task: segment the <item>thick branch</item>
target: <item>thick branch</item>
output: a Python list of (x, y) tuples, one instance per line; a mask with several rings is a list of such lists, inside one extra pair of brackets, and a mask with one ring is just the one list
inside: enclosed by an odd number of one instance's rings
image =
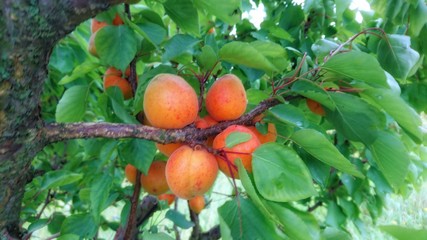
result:
[(124, 0), (76, 0), (60, 1), (42, 0), (38, 2), (41, 15), (45, 18), (49, 25), (55, 29), (59, 34), (63, 36), (68, 33), (74, 30), (77, 25), (88, 18), (92, 17), (98, 13), (106, 10), (113, 5), (124, 2)]
[(256, 116), (267, 110), (267, 109), (280, 103), (277, 99), (271, 98), (261, 102), (258, 106), (248, 113), (236, 120), (221, 122), (214, 126), (206, 129), (198, 129), (193, 126), (191, 126), (181, 129), (173, 129), (167, 130), (141, 125), (110, 123), (60, 123), (46, 124), (40, 133), (42, 138), (46, 139), (49, 142), (56, 142), (70, 139), (87, 138), (97, 138), (97, 137), (114, 139), (123, 138), (138, 138), (150, 140), (162, 143), (181, 142), (195, 142), (203, 140), (210, 136), (217, 134), (229, 126), (235, 124), (244, 125), (248, 125), (252, 124), (252, 119)]

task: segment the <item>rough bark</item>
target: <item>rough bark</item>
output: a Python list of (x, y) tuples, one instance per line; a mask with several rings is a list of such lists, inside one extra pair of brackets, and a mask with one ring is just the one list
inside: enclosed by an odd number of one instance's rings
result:
[(19, 214), (25, 185), (30, 178), (30, 171), (31, 161), (37, 152), (41, 150), (47, 142), (38, 134), (43, 125), (39, 117), (39, 101), (45, 79), (47, 75), (47, 67), (50, 53), (57, 42), (76, 27), (80, 23), (99, 12), (105, 10), (113, 4), (119, 3), (119, 0), (68, 0), (54, 1), (42, 0), (38, 1), (30, 0), (2, 0), (0, 4), (0, 136), (0, 239), (20, 238), (22, 234), (19, 222)]

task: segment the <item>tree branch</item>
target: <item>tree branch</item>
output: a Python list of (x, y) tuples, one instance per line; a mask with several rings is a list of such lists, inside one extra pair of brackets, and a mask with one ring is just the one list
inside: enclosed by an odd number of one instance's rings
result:
[(251, 125), (254, 117), (262, 113), (271, 107), (281, 103), (278, 99), (270, 98), (263, 101), (250, 112), (235, 120), (221, 122), (212, 127), (204, 129), (198, 129), (191, 125), (182, 129), (172, 129), (166, 130), (143, 125), (116, 123), (107, 123), (103, 122), (91, 123), (49, 123), (44, 126), (39, 133), (41, 138), (46, 140), (46, 142), (51, 143), (70, 139), (101, 138), (117, 139), (122, 138), (137, 138), (150, 140), (161, 143), (184, 142), (190, 143), (204, 140), (208, 137), (219, 133), (230, 125)]
[(106, 10), (110, 7), (117, 4), (125, 2), (122, 0), (74, 0), (62, 1), (40, 0), (38, 4), (39, 9), (41, 14), (45, 20), (61, 37), (74, 30), (77, 25), (81, 23), (81, 22), (94, 16), (98, 13)]
[(138, 169), (136, 175), (136, 179), (134, 187), (134, 191), (132, 196), (130, 213), (129, 214), (127, 225), (124, 237), (124, 239), (131, 239), (131, 237), (135, 235), (136, 228), (137, 212), (138, 205), (140, 192), (141, 188), (141, 180), (140, 182), (141, 173)]

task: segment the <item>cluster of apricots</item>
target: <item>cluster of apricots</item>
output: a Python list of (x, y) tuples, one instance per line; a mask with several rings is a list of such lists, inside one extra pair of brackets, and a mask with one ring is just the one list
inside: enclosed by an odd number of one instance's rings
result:
[[(203, 146), (199, 145), (192, 147), (182, 143), (156, 144), (159, 151), (168, 157), (168, 161), (154, 161), (150, 167), (147, 175), (141, 174), (141, 184), (145, 191), (171, 203), (173, 202), (174, 197), (167, 195), (169, 190), (175, 196), (189, 201), (189, 207), (198, 214), (204, 207), (205, 203), (203, 196), (211, 187), (215, 181), (219, 170), (230, 177), (239, 178), (238, 172), (234, 162), (240, 158), (247, 171), (252, 172), (252, 153), (260, 144), (276, 140), (276, 130), (274, 124), (268, 123), (268, 134), (262, 134), (254, 127), (248, 127), (240, 125), (231, 125), (216, 136), (211, 137), (206, 140), (206, 145), (216, 150), (209, 151)], [(215, 81), (207, 92), (205, 99), (205, 104), (208, 115), (200, 118), (198, 97), (195, 91), (182, 77), (171, 74), (159, 74), (148, 83), (144, 95), (143, 106), (146, 123), (154, 127), (165, 129), (179, 129), (191, 124), (200, 129), (211, 127), (221, 121), (235, 120), (242, 116), (246, 110), (247, 102), (246, 94), (243, 84), (237, 76), (230, 74), (225, 75)], [(226, 146), (226, 138), (234, 133), (245, 133), (250, 135), (250, 140), (230, 146)], [(129, 164), (125, 171), (129, 182), (135, 182), (135, 175), (136, 169)], [(254, 122), (262, 122), (262, 116), (254, 118)], [(210, 152), (216, 152), (216, 156)]]
[[(133, 97), (133, 93), (131, 85), (128, 79), (130, 75), (130, 70), (128, 67), (124, 73), (121, 71), (113, 67), (110, 67), (105, 71), (103, 79), (104, 89), (105, 90), (110, 87), (115, 86), (120, 88), (123, 94), (125, 100), (129, 99)], [(95, 41), (96, 35), (99, 30), (104, 27), (110, 25), (106, 22), (96, 20), (94, 17), (91, 21), (91, 36), (89, 42), (89, 46), (88, 51), (94, 56), (98, 57), (98, 54), (96, 50)], [(112, 21), (112, 25), (116, 26), (124, 24), (123, 20), (122, 20), (117, 13)]]

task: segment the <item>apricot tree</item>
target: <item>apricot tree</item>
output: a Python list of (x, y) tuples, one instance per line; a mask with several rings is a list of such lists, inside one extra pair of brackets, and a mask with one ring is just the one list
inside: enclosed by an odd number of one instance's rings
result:
[[(2, 0), (0, 4), (0, 239), (29, 239), (34, 235), (63, 239), (82, 239), (103, 238), (112, 233), (115, 239), (169, 239), (173, 238), (216, 239), (351, 239), (346, 226), (351, 221), (363, 235), (362, 210), (367, 210), (374, 221), (381, 214), (385, 196), (390, 193), (406, 194), (420, 186), (425, 177), (426, 139), (420, 115), (427, 107), (426, 55), (427, 51), (427, 8), (424, 0), (371, 0), (372, 12), (357, 12), (349, 8), (351, 1), (307, 1), (302, 5), (286, 0), (227, 1), (193, 0), (134, 1), (116, 0)], [(246, 17), (251, 9), (263, 6), (265, 16), (258, 27)], [(155, 173), (166, 177), (172, 192), (163, 193), (166, 188), (164, 179), (152, 180), (148, 177), (150, 168), (160, 163)], [(393, 235), (402, 228), (390, 226), (383, 229)], [(161, 183), (162, 191), (150, 191), (154, 183)], [(195, 196), (199, 199), (196, 207), (186, 200)], [(164, 167), (170, 155), (172, 164)]]

